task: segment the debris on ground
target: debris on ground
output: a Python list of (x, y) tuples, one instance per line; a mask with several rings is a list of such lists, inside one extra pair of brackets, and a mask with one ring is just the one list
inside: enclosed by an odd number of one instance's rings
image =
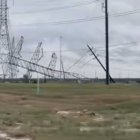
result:
[(59, 111), (56, 113), (59, 117), (66, 118), (70, 118), (68, 117), (73, 118), (87, 118), (88, 121), (89, 119), (93, 121), (100, 122), (105, 121), (105, 118), (103, 116), (99, 114), (94, 112), (95, 111), (82, 110), (84, 111)]
[(95, 130), (95, 128), (93, 127), (80, 127), (80, 132), (89, 132)]
[(29, 138), (18, 138), (10, 137), (8, 134), (1, 131), (0, 132), (0, 139), (7, 140), (32, 140)]

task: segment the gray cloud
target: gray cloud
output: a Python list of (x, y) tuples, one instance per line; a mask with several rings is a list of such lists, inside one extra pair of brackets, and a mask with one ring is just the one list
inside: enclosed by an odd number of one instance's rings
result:
[[(63, 35), (63, 50), (74, 50), (73, 52), (63, 53), (65, 67), (67, 67), (73, 63), (81, 57), (84, 53), (88, 53), (88, 48), (86, 51), (86, 45), (87, 44), (94, 46), (97, 50), (104, 49), (105, 45), (104, 44), (105, 35), (104, 26), (104, 19), (100, 20), (88, 22), (78, 23), (72, 24), (52, 25), (46, 23), (51, 22), (77, 19), (94, 17), (99, 16), (103, 16), (104, 14), (101, 7), (102, 0), (99, 2), (88, 5), (72, 8), (60, 10), (52, 11), (46, 10), (51, 8), (64, 6), (71, 5), (78, 3), (84, 2), (90, 0), (58, 0), (60, 1), (54, 0), (15, 0), (15, 5), (13, 8), (11, 0), (9, 0), (10, 14), (10, 20), (11, 30), (17, 39), (22, 34), (25, 38), (25, 42), (23, 50), (28, 50), (33, 52), (36, 46), (38, 41), (43, 41), (46, 52), (47, 51), (59, 50), (59, 37)], [(140, 14), (136, 14), (119, 17), (110, 17), (110, 44), (121, 44), (125, 43), (139, 40), (140, 32), (140, 25), (139, 27), (140, 22), (139, 18)], [(116, 67), (121, 67), (125, 66), (125, 69), (129, 69), (132, 62), (134, 69), (138, 70), (139, 54), (140, 49), (138, 44), (136, 44), (136, 47), (122, 46), (115, 49), (110, 49), (111, 59), (111, 67), (118, 66)], [(132, 10), (139, 9), (140, 1), (138, 0), (109, 0), (109, 10), (110, 14), (129, 11)], [(105, 75), (104, 73), (95, 61), (87, 63), (87, 67), (83, 67), (83, 69), (78, 69), (78, 66), (75, 66), (74, 70), (81, 73), (84, 73), (88, 76), (94, 76), (95, 71), (98, 71), (98, 75), (103, 78)], [(117, 70), (111, 69), (111, 73), (116, 73), (112, 75), (117, 77), (121, 70)], [(131, 77), (135, 77), (139, 76), (138, 73), (131, 73)], [(50, 59), (50, 54), (46, 55), (46, 57), (42, 61)], [(83, 60), (83, 64), (91, 58), (90, 54), (87, 59)], [(100, 57), (101, 61), (105, 63), (105, 58)], [(81, 51), (75, 51), (74, 49), (85, 49), (85, 50)], [(99, 54), (104, 56), (105, 52), (99, 52)], [(58, 58), (60, 54), (57, 52)], [(40, 62), (43, 64), (45, 62)], [(45, 23), (47, 24), (41, 24)], [(59, 66), (56, 67), (59, 68)]]

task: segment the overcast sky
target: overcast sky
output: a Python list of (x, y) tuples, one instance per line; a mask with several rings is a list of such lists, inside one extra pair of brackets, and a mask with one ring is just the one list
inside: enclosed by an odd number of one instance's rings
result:
[[(96, 0), (16, 0), (13, 4), (13, 0), (9, 0), (9, 15), (10, 19), (9, 21), (10, 25), (9, 28), (10, 34), (15, 35), (17, 42), (21, 35), (24, 35), (25, 41), (23, 47), (23, 52), (22, 54), (24, 58), (29, 59), (32, 55), (32, 53), (37, 46), (38, 42), (42, 41), (44, 49), (44, 59), (39, 63), (48, 66), (53, 50), (57, 55), (59, 60), (60, 36), (62, 36), (62, 50), (64, 50), (62, 54), (63, 61), (65, 70), (67, 70), (74, 63), (81, 58), (81, 61), (69, 70), (70, 71), (79, 73), (84, 74), (89, 77), (95, 77), (95, 75), (99, 77), (105, 77), (105, 73), (96, 61), (97, 60), (92, 60), (93, 56), (89, 52), (86, 46), (87, 43), (92, 46), (96, 52), (104, 65), (105, 63), (105, 36), (104, 19), (101, 17), (104, 16), (104, 11), (103, 4), (104, 0), (94, 1)], [(140, 77), (140, 49), (139, 45), (140, 31), (140, 8), (140, 0), (109, 0), (109, 4), (110, 24), (109, 28), (110, 36), (110, 69), (112, 77)], [(59, 61), (58, 59), (57, 68), (59, 70)], [(94, 17), (100, 17), (97, 19), (93, 18)], [(92, 18), (93, 20), (89, 20)]]

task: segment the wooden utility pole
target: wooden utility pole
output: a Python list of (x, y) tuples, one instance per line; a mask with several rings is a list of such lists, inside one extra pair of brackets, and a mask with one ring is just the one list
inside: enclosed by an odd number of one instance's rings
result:
[(110, 83), (110, 79), (109, 72), (110, 74), (109, 69), (109, 26), (108, 13), (108, 0), (105, 0), (105, 30), (106, 38), (105, 36), (106, 44), (106, 84), (109, 85)]

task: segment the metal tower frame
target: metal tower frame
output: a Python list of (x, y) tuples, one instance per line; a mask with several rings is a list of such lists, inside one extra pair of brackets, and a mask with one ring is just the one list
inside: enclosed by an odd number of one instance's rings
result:
[[(56, 53), (53, 53), (51, 59), (51, 60), (48, 67), (49, 68), (53, 70), (55, 70), (57, 61), (57, 58)], [(51, 75), (53, 76), (54, 75), (54, 71), (52, 71)]]
[[(26, 60), (13, 56), (9, 56), (14, 60), (12, 61), (7, 61), (7, 62), (5, 61), (6, 64), (10, 64), (24, 69), (29, 70), (33, 72), (36, 72), (47, 77), (58, 79), (59, 79), (60, 73), (62, 73), (62, 71), (50, 69), (50, 68), (42, 66), (43, 65), (36, 64)], [(66, 70), (64, 73), (67, 79), (82, 79), (87, 80), (90, 79), (86, 77), (77, 73), (66, 72)], [(1, 54), (1, 56), (5, 56), (9, 57), (5, 54)], [(0, 61), (0, 64), (4, 62)], [(51, 74), (54, 73), (54, 75)]]
[[(10, 54), (11, 49), (10, 46), (10, 38), (8, 26), (8, 11), (7, 0), (0, 0), (0, 53), (3, 53)], [(2, 69), (4, 77), (7, 75), (7, 67), (5, 63), (2, 64)], [(5, 60), (9, 58), (3, 57), (1, 55), (1, 60), (2, 60), (4, 61), (2, 62), (7, 61)]]
[[(36, 47), (35, 53), (34, 51), (32, 58), (31, 56), (31, 58), (30, 62), (36, 64), (38, 64), (42, 57), (43, 57), (43, 53), (42, 42), (41, 42), (37, 44), (39, 45)], [(31, 67), (27, 68), (27, 70), (26, 74), (30, 82), (32, 75), (30, 68)]]

